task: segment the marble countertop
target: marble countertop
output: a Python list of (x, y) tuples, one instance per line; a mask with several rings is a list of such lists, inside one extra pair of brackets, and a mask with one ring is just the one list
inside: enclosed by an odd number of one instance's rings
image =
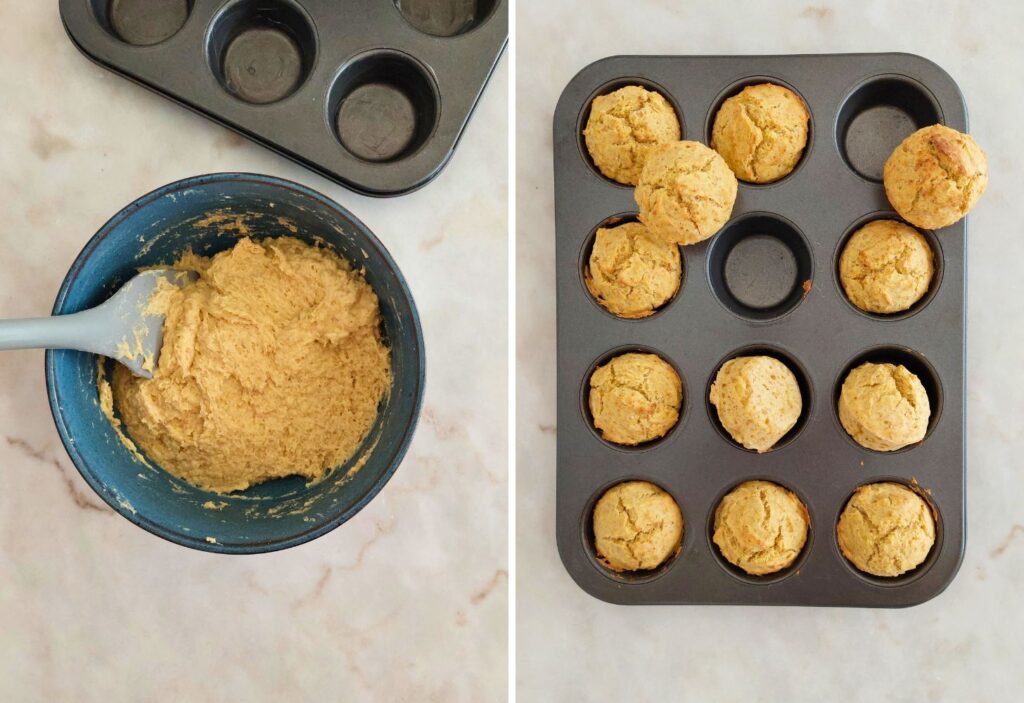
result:
[[(1024, 6), (1015, 3), (921, 2), (679, 2), (675, 0), (591, 1), (551, 0), (545, 3), (519, 2), (517, 145), (517, 367), (517, 683), (521, 701), (660, 700), (714, 702), (841, 699), (852, 701), (1003, 701), (1016, 699), (1024, 682), (1024, 610), (1018, 600), (1024, 580), (1024, 491), (1019, 480), (1024, 441), (1020, 319), (1024, 319), (1024, 280), (1019, 271), (1024, 252), (1017, 192), (1022, 186), (1024, 142), (1016, 122), (1024, 103), (1013, 79), (1024, 67), (1024, 54), (1018, 33), (1024, 21)], [(596, 601), (578, 588), (561, 565), (555, 545), (555, 323), (551, 118), (558, 95), (577, 71), (594, 60), (612, 54), (738, 54), (865, 52), (904, 51), (925, 55), (949, 71), (965, 93), (973, 135), (989, 154), (990, 187), (970, 220), (968, 334), (968, 541), (962, 570), (946, 592), (924, 605), (898, 611), (743, 607), (619, 607)]]
[(326, 193), (358, 215), (388, 247), (406, 275), (420, 308), (428, 353), (428, 385), (420, 427), (405, 462), (383, 492), (349, 523), (311, 544), (275, 554), (233, 558), (191, 551), (153, 537), (110, 511), (81, 479), (62, 448), (47, 407), (41, 351), (0, 355), (0, 701), (485, 701), (507, 683), (506, 382), (507, 60), (503, 58), (451, 163), (436, 181), (414, 195), (381, 201), (353, 194), (88, 62), (65, 37), (55, 2), (4, 3), (0, 13), (0, 204), (0, 317), (47, 315), (66, 270), (91, 235), (114, 213), (145, 192), (183, 177), (214, 171), (256, 171), (293, 179)]

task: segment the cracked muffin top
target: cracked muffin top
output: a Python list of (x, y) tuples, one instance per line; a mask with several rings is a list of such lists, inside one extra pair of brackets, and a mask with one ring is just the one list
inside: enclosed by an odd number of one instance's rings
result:
[(603, 366), (597, 367), (590, 380), (589, 404), (595, 426), (605, 440), (622, 445), (635, 445), (664, 436), (678, 421), (682, 398), (682, 384), (678, 374), (672, 366), (655, 354), (643, 353), (625, 353), (614, 358)]
[(858, 488), (842, 512), (837, 527), (838, 544), (843, 555), (859, 570), (881, 577), (896, 577), (917, 567), (926, 559), (935, 542), (936, 536), (935, 520), (930, 505), (916, 492), (901, 484), (885, 482), (865, 485)]
[(838, 407), (839, 418), (844, 428), (859, 445), (878, 451), (893, 451), (923, 440), (926, 433), (930, 416), (930, 403), (926, 390), (918, 377), (904, 366), (886, 363), (878, 364), (869, 362), (857, 367), (849, 373), (842, 386)]
[(709, 400), (716, 408), (719, 421), (732, 438), (744, 447), (762, 453), (770, 450), (796, 425), (802, 410), (802, 398), (798, 382), (792, 371), (780, 360), (767, 356), (740, 356), (727, 361), (718, 372), (710, 389)]
[(850, 237), (840, 257), (840, 277), (842, 286), (848, 298), (856, 307), (867, 312), (888, 314), (908, 310), (928, 292), (934, 273), (933, 252), (925, 237), (912, 227), (894, 220), (876, 220), (860, 228)]
[(787, 175), (795, 168), (807, 144), (809, 113), (803, 100), (788, 88), (770, 83), (746, 86), (741, 92), (725, 100), (716, 115), (712, 130), (711, 147), (721, 154), (727, 164), (740, 180), (755, 183), (770, 183)]
[(644, 481), (629, 481), (614, 486), (605, 492), (597, 502), (593, 515), (595, 546), (598, 557), (607, 567), (617, 572), (655, 569), (680, 550), (683, 531), (683, 516), (674, 499), (658, 486)]
[(615, 227), (598, 229), (586, 272), (586, 284), (593, 297), (607, 310), (621, 317), (632, 318), (647, 317), (673, 297), (680, 287), (682, 271), (681, 257), (677, 246), (652, 236), (644, 225), (633, 221)]
[(649, 228), (652, 234), (668, 242), (684, 245), (694, 244), (709, 238), (718, 232), (730, 218), (738, 189), (736, 177), (719, 154), (705, 145), (692, 141), (680, 141), (660, 146), (650, 152), (633, 196), (639, 208), (639, 220)]
[(584, 135), (586, 146), (593, 161), (602, 174), (622, 184), (635, 185), (651, 150), (661, 144), (677, 141), (681, 138), (681, 127), (673, 107), (662, 95), (639, 86), (627, 86), (606, 95), (599, 96), (593, 100)]
[(976, 205), (987, 185), (987, 156), (971, 136), (939, 124), (920, 129), (909, 136), (895, 149), (885, 164), (883, 175), (885, 190), (889, 201), (900, 216), (912, 224), (927, 229), (936, 229), (952, 225), (962, 218)]
[(791, 565), (799, 555), (806, 542), (810, 518), (805, 506), (791, 491), (771, 482), (754, 480), (739, 485), (724, 497), (715, 510), (713, 540), (726, 560), (751, 575), (764, 575), (777, 572)]

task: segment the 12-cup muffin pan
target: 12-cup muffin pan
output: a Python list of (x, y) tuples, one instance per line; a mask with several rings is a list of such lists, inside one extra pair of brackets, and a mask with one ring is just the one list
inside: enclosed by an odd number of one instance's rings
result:
[(431, 181), (447, 163), (508, 39), (507, 0), (61, 0), (60, 11), (68, 35), (83, 53), (97, 63), (234, 130), (352, 190), (376, 197), (409, 193)]
[[(838, 279), (838, 259), (848, 235), (872, 219), (898, 218), (887, 201), (881, 179), (883, 163), (896, 145), (917, 128), (938, 122), (965, 132), (968, 120), (962, 95), (950, 76), (930, 61), (906, 53), (720, 57), (626, 56), (603, 59), (582, 70), (563, 91), (554, 116), (557, 293), (557, 542), (565, 567), (585, 592), (618, 604), (741, 604), (894, 607), (914, 605), (936, 596), (951, 582), (961, 563), (965, 538), (965, 412), (964, 408), (966, 221), (925, 235), (935, 253), (936, 273), (928, 294), (908, 312), (885, 316), (861, 312), (846, 299)], [(793, 173), (770, 185), (741, 184), (731, 219), (715, 237), (683, 249), (683, 282), (676, 296), (649, 318), (621, 319), (602, 308), (586, 289), (584, 273), (597, 229), (637, 217), (632, 188), (604, 178), (590, 160), (582, 135), (593, 98), (629, 84), (662, 93), (676, 109), (686, 139), (709, 143), (713, 118), (722, 102), (745, 86), (766, 81), (786, 86), (805, 99), (810, 115), (809, 144)], [(937, 540), (925, 563), (900, 577), (878, 578), (859, 571), (842, 556), (835, 535), (839, 515), (858, 485), (892, 480), (914, 487), (929, 501), (937, 518)], [(656, 353), (677, 368), (685, 393), (678, 423), (665, 437), (633, 448), (607, 443), (593, 426), (588, 407), (589, 379), (595, 368), (627, 350)], [(750, 576), (727, 563), (712, 542), (713, 513), (722, 497), (741, 482), (766, 479), (794, 491), (810, 512), (810, 535), (794, 565), (769, 576)], [(594, 549), (591, 521), (595, 501), (612, 485), (639, 478), (669, 491), (681, 508), (685, 527), (680, 551), (654, 571), (615, 574), (600, 563)], [(804, 409), (794, 429), (770, 451), (759, 455), (736, 444), (720, 425), (707, 393), (720, 365), (732, 357), (755, 354), (773, 355), (792, 369), (801, 387)], [(933, 409), (923, 442), (889, 454), (864, 449), (844, 432), (835, 409), (846, 372), (865, 361), (901, 363), (920, 377)]]

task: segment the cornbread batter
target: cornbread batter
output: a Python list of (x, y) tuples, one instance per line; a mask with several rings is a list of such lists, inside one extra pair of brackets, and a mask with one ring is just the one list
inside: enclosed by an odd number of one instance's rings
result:
[(152, 381), (133, 376), (127, 368), (117, 364), (112, 377), (113, 399), (129, 435), (150, 458), (169, 472), (198, 487), (221, 493), (240, 490), (271, 479), (298, 474), (316, 482), (351, 456), (368, 434), (390, 382), (390, 356), (381, 339), (378, 298), (359, 272), (331, 252), (288, 236), (259, 242), (244, 237), (231, 249), (208, 259), (187, 252), (174, 266), (199, 272), (199, 281), (160, 298), (167, 311), (159, 365)]

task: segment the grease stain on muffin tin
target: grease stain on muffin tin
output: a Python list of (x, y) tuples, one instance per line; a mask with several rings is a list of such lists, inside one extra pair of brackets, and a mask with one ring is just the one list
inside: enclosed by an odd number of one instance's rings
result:
[[(555, 237), (557, 284), (557, 399), (556, 535), (561, 559), (578, 586), (598, 599), (619, 604), (720, 604), (907, 607), (935, 598), (954, 579), (963, 557), (965, 525), (964, 480), (964, 355), (966, 220), (942, 231), (936, 254), (941, 260), (941, 279), (912, 313), (888, 319), (852, 313), (836, 279), (836, 253), (850, 226), (888, 208), (882, 185), (854, 171), (847, 156), (870, 144), (859, 144), (861, 125), (849, 125), (860, 114), (887, 102), (910, 115), (915, 126), (934, 119), (963, 132), (968, 126), (962, 94), (947, 72), (923, 58), (905, 54), (782, 56), (622, 56), (603, 59), (578, 72), (561, 95), (554, 116)], [(598, 307), (583, 283), (585, 256), (597, 222), (634, 211), (630, 189), (598, 175), (581, 137), (593, 97), (636, 83), (658, 91), (672, 104), (686, 131), (683, 115), (707, 116), (701, 136), (706, 140), (718, 104), (745, 84), (765, 80), (787, 86), (803, 98), (811, 115), (810, 139), (795, 172), (800, 176), (740, 190), (731, 220), (716, 238), (685, 248), (687, 279), (703, 271), (707, 286), (688, 284), (655, 316), (625, 323)], [(854, 486), (891, 476), (922, 474), (942, 502), (941, 536), (926, 565), (909, 578), (879, 587), (854, 572), (823, 533), (805, 547), (794, 575), (776, 580), (746, 580), (722, 567), (707, 538), (693, 537), (693, 518), (711, 515), (726, 488), (754, 475), (784, 486), (798, 494), (812, 516), (812, 533), (836, 528), (820, 521), (838, 515)], [(595, 566), (580, 517), (590, 509), (599, 488), (640, 475), (675, 496), (691, 528), (684, 531), (684, 549), (671, 568), (651, 581), (625, 585)], [(837, 387), (850, 363), (868, 351), (912, 348), (928, 370), (924, 382), (934, 408), (928, 435), (916, 448), (886, 454), (863, 449), (845, 434), (836, 416)], [(684, 402), (705, 403), (704, 414), (687, 408), (667, 439), (639, 451), (599, 441), (587, 409), (587, 383), (596, 363), (623, 351), (652, 351), (673, 364), (685, 381)], [(705, 395), (722, 360), (760, 348), (798, 360), (805, 415), (795, 428), (799, 438), (765, 454), (739, 450), (716, 423), (714, 409), (692, 394), (698, 387)], [(790, 223), (794, 236), (756, 227), (728, 230), (754, 215)], [(872, 157), (852, 156), (861, 170), (881, 169), (878, 144)], [(914, 77), (887, 84), (876, 82), (883, 76)], [(904, 126), (888, 130), (891, 145)]]

